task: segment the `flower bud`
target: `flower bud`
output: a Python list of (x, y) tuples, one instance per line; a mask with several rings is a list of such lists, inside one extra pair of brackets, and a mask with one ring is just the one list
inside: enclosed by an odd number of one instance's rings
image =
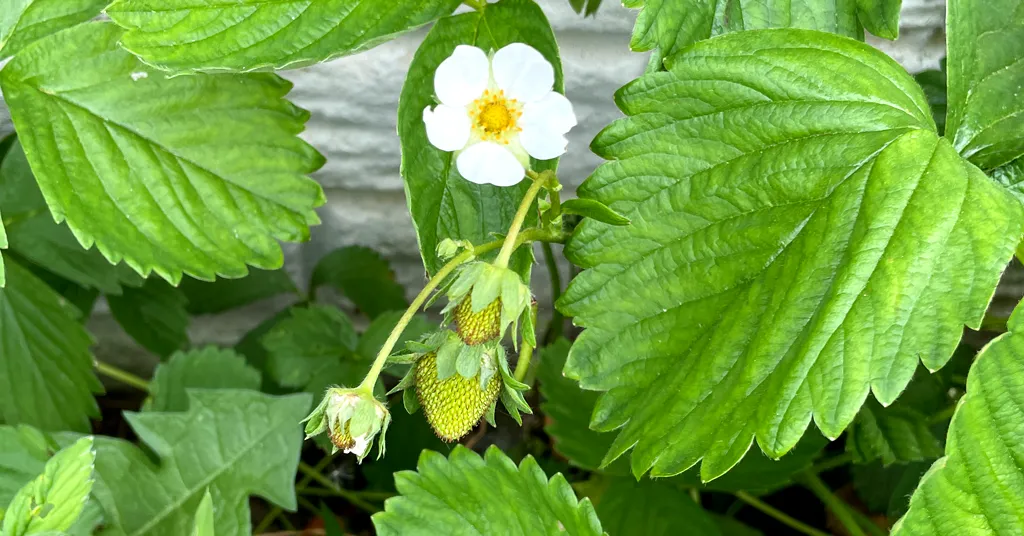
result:
[(390, 422), (390, 415), (385, 406), (373, 397), (372, 393), (363, 390), (335, 387), (329, 388), (321, 402), (307, 418), (306, 432), (308, 438), (327, 431), (334, 446), (334, 451), (340, 450), (356, 455), (361, 463), (374, 439), (380, 432), (379, 456), (385, 452), (384, 435)]

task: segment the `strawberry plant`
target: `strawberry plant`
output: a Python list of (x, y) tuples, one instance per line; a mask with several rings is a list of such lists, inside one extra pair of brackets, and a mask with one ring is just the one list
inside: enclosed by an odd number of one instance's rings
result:
[[(580, 112), (566, 96), (557, 36), (535, 0), (0, 0), (0, 88), (16, 132), (0, 144), (0, 535), (223, 536), (247, 534), (516, 535), (1024, 535), (1024, 312), (991, 304), (1001, 278), (1019, 275), (1024, 217), (1024, 0), (947, 0), (947, 57), (940, 70), (912, 76), (863, 37), (897, 38), (901, 0), (770, 2), (719, 0), (624, 0), (637, 13), (630, 48), (649, 55), (648, 71), (613, 95), (621, 114), (588, 147), (604, 160), (571, 196), (563, 190), (559, 157), (589, 150), (567, 142)], [(311, 177), (326, 161), (300, 134), (310, 114), (287, 100), (291, 85), (275, 73), (358, 53), (425, 26), (396, 108), (406, 198), (426, 276), (410, 301), (384, 258), (366, 247), (349, 246), (326, 254), (309, 274), (286, 273), (281, 243), (307, 241), (327, 196)], [(87, 320), (102, 307), (157, 365), (128, 367), (94, 354)], [(269, 299), (281, 308), (236, 341), (218, 346), (193, 343), (188, 326), (225, 322), (220, 314)], [(539, 252), (550, 270), (552, 301), (538, 300), (533, 269)], [(568, 0), (581, 16), (600, 15), (600, 0)], [(576, 267), (565, 286), (557, 268), (564, 260)]]

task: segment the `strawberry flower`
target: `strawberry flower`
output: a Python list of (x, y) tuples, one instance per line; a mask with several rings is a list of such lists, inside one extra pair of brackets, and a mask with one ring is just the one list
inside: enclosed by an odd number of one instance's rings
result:
[(567, 98), (553, 90), (554, 68), (536, 49), (522, 43), (513, 43), (488, 56), (481, 48), (461, 44), (435, 71), (434, 89), (440, 105), (424, 108), (423, 117), (429, 142), (440, 150), (455, 152), (457, 169), (463, 177), (474, 183), (501, 186), (515, 185), (523, 179), (531, 157), (540, 160), (556, 158), (565, 153), (568, 142), (564, 135), (577, 123), (572, 105)]

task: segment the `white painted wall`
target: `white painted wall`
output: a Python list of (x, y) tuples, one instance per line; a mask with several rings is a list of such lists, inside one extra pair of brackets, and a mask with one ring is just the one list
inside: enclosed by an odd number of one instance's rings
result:
[[(414, 294), (423, 283), (423, 273), (399, 175), (399, 142), (396, 132), (396, 112), (400, 90), (409, 64), (426, 31), (418, 31), (356, 56), (282, 74), (296, 85), (289, 98), (313, 113), (304, 137), (327, 157), (327, 164), (315, 175), (327, 192), (328, 204), (319, 211), (324, 224), (314, 229), (309, 244), (286, 245), (288, 270), (302, 283), (319, 258), (336, 247), (353, 244), (372, 246), (391, 260), (400, 280)], [(569, 189), (583, 181), (601, 160), (589, 152), (588, 143), (603, 126), (620, 115), (611, 98), (617, 88), (641, 74), (647, 62), (646, 54), (631, 53), (627, 46), (635, 14), (612, 0), (606, 0), (596, 17), (584, 18), (571, 11), (566, 0), (538, 0), (554, 27), (564, 63), (566, 93), (575, 106), (580, 124), (570, 135), (569, 153), (561, 161), (560, 176)], [(904, 0), (900, 40), (889, 42), (873, 38), (869, 40), (913, 72), (936, 67), (944, 54), (944, 0)], [(213, 321), (194, 322), (193, 341), (214, 341), (228, 344), (283, 304), (265, 303)], [(99, 313), (90, 326), (100, 338), (97, 354), (126, 357), (132, 346), (108, 316)], [(543, 267), (539, 265), (535, 290), (541, 300), (548, 294)], [(0, 100), (0, 136), (11, 129), (5, 107)]]

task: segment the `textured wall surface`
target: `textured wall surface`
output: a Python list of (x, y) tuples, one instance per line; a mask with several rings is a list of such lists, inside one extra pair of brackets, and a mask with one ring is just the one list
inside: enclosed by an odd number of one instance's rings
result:
[[(310, 243), (286, 246), (288, 270), (303, 284), (319, 257), (339, 246), (359, 244), (375, 248), (391, 260), (400, 281), (414, 294), (423, 281), (423, 273), (399, 175), (399, 143), (396, 133), (396, 110), (402, 83), (414, 53), (425, 32), (420, 30), (359, 55), (282, 74), (296, 85), (289, 97), (313, 114), (304, 137), (327, 157), (327, 164), (316, 176), (326, 189), (328, 204), (320, 210), (323, 224), (314, 229)], [(539, 0), (554, 27), (561, 48), (567, 94), (575, 107), (580, 123), (570, 135), (569, 153), (562, 159), (560, 176), (569, 189), (580, 183), (601, 160), (589, 152), (588, 143), (601, 128), (620, 115), (612, 101), (614, 90), (642, 73), (647, 61), (646, 54), (633, 54), (627, 47), (635, 13), (620, 6), (615, 0), (606, 0), (596, 17), (582, 18), (569, 8), (567, 0)], [(870, 42), (898, 60), (911, 72), (937, 67), (944, 54), (944, 0), (904, 0), (900, 39), (894, 42), (871, 38)], [(229, 343), (283, 304), (262, 303), (219, 319), (194, 323), (192, 340)], [(98, 355), (125, 358), (131, 345), (110, 318), (100, 312), (90, 326), (99, 337)], [(535, 288), (540, 300), (548, 294), (542, 266), (538, 266)], [(5, 108), (0, 101), (0, 136), (11, 129)]]

